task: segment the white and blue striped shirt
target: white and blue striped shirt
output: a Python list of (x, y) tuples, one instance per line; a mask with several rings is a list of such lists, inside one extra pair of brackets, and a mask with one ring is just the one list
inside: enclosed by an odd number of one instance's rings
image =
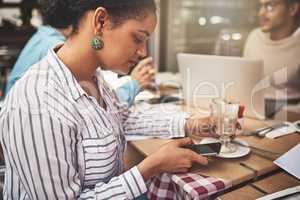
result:
[(146, 135), (179, 137), (184, 136), (184, 116), (179, 114), (171, 116), (160, 113), (133, 113), (119, 103), (115, 94), (105, 83), (101, 77), (101, 71), (97, 70), (96, 75), (101, 96), (106, 105), (106, 109), (101, 108), (95, 98), (88, 95), (82, 88), (70, 71), (58, 58), (54, 50), (50, 50), (48, 55), (40, 62), (31, 67), (12, 89), (6, 99), (0, 114), (0, 133), (6, 165), (4, 192), (4, 199), (34, 199), (38, 200), (45, 199), (134, 199), (147, 191), (146, 185), (137, 167), (131, 169), (125, 172), (123, 170), (123, 154), (126, 144), (125, 135), (142, 134)]

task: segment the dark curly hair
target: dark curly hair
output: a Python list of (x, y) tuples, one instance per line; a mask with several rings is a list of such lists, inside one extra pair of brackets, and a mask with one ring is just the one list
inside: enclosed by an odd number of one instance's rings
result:
[(107, 10), (112, 22), (115, 26), (120, 24), (124, 21), (128, 19), (143, 19), (147, 14), (156, 12), (156, 5), (154, 0), (39, 0), (40, 5), (44, 23), (52, 26), (56, 28), (66, 28), (71, 25), (76, 32), (80, 19), (84, 16), (87, 11), (96, 9), (98, 7), (103, 7)]
[(66, 28), (70, 25), (72, 24), (73, 19), (69, 9), (72, 4), (72, 2), (76, 2), (77, 1), (69, 0), (38, 0), (44, 24), (49, 25), (55, 28)]

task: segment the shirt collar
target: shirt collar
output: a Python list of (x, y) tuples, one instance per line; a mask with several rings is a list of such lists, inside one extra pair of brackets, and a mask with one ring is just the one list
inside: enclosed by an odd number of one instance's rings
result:
[(62, 45), (59, 45), (49, 50), (47, 58), (49, 63), (51, 64), (51, 66), (54, 70), (59, 79), (59, 80), (63, 82), (62, 84), (65, 90), (70, 92), (73, 99), (76, 101), (81, 97), (84, 95), (88, 96), (87, 94), (82, 88), (78, 82), (75, 77), (69, 69), (70, 68), (66, 67), (64, 63), (60, 60), (55, 52), (55, 50), (59, 49)]

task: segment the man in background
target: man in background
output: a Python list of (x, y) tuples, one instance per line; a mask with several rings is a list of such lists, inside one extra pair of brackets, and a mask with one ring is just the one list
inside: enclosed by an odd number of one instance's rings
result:
[[(295, 99), (296, 93), (300, 93), (300, 30), (299, 26), (300, 22), (300, 0), (259, 0), (259, 4), (260, 4), (258, 16), (259, 16), (260, 27), (251, 32), (247, 40), (244, 50), (244, 56), (249, 58), (260, 59), (264, 60), (264, 67), (265, 75), (271, 77), (271, 83), (273, 87), (268, 93), (267, 99), (275, 99), (277, 95), (277, 100), (269, 101), (266, 108), (267, 113), (267, 117), (274, 115), (278, 109), (287, 103), (297, 103), (300, 97)], [(279, 88), (284, 89), (285, 93), (279, 97), (282, 101), (278, 101), (278, 92), (274, 92)]]

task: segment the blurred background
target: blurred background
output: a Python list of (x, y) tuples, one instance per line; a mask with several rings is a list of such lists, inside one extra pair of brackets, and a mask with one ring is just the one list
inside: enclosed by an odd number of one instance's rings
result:
[[(258, 25), (256, 16), (257, 10), (257, 1), (241, 0), (157, 0), (159, 7), (159, 22), (156, 31), (149, 44), (149, 52), (155, 58), (156, 64), (161, 72), (177, 72), (178, 68), (175, 55), (179, 52), (235, 56), (241, 56), (244, 43), (250, 31)], [(0, 0), (0, 97), (2, 96), (8, 75), (13, 65), (21, 50), (31, 36), (42, 22), (38, 9), (39, 7), (36, 0)]]
[(6, 81), (11, 70), (20, 52), (26, 43), (35, 31), (37, 26), (41, 24), (35, 23), (39, 20), (36, 19), (39, 18), (37, 10), (38, 6), (35, 0), (0, 0), (0, 97), (3, 96)]
[(159, 63), (160, 71), (168, 71), (177, 72), (176, 54), (180, 52), (206, 54), (224, 55), (233, 56), (241, 56), (244, 43), (249, 33), (253, 28), (258, 26), (257, 17), (257, 5), (258, 1), (240, 0), (161, 0), (157, 2), (160, 6), (160, 25), (156, 37), (160, 37), (155, 41), (159, 44), (153, 45), (157, 48), (153, 51)]

